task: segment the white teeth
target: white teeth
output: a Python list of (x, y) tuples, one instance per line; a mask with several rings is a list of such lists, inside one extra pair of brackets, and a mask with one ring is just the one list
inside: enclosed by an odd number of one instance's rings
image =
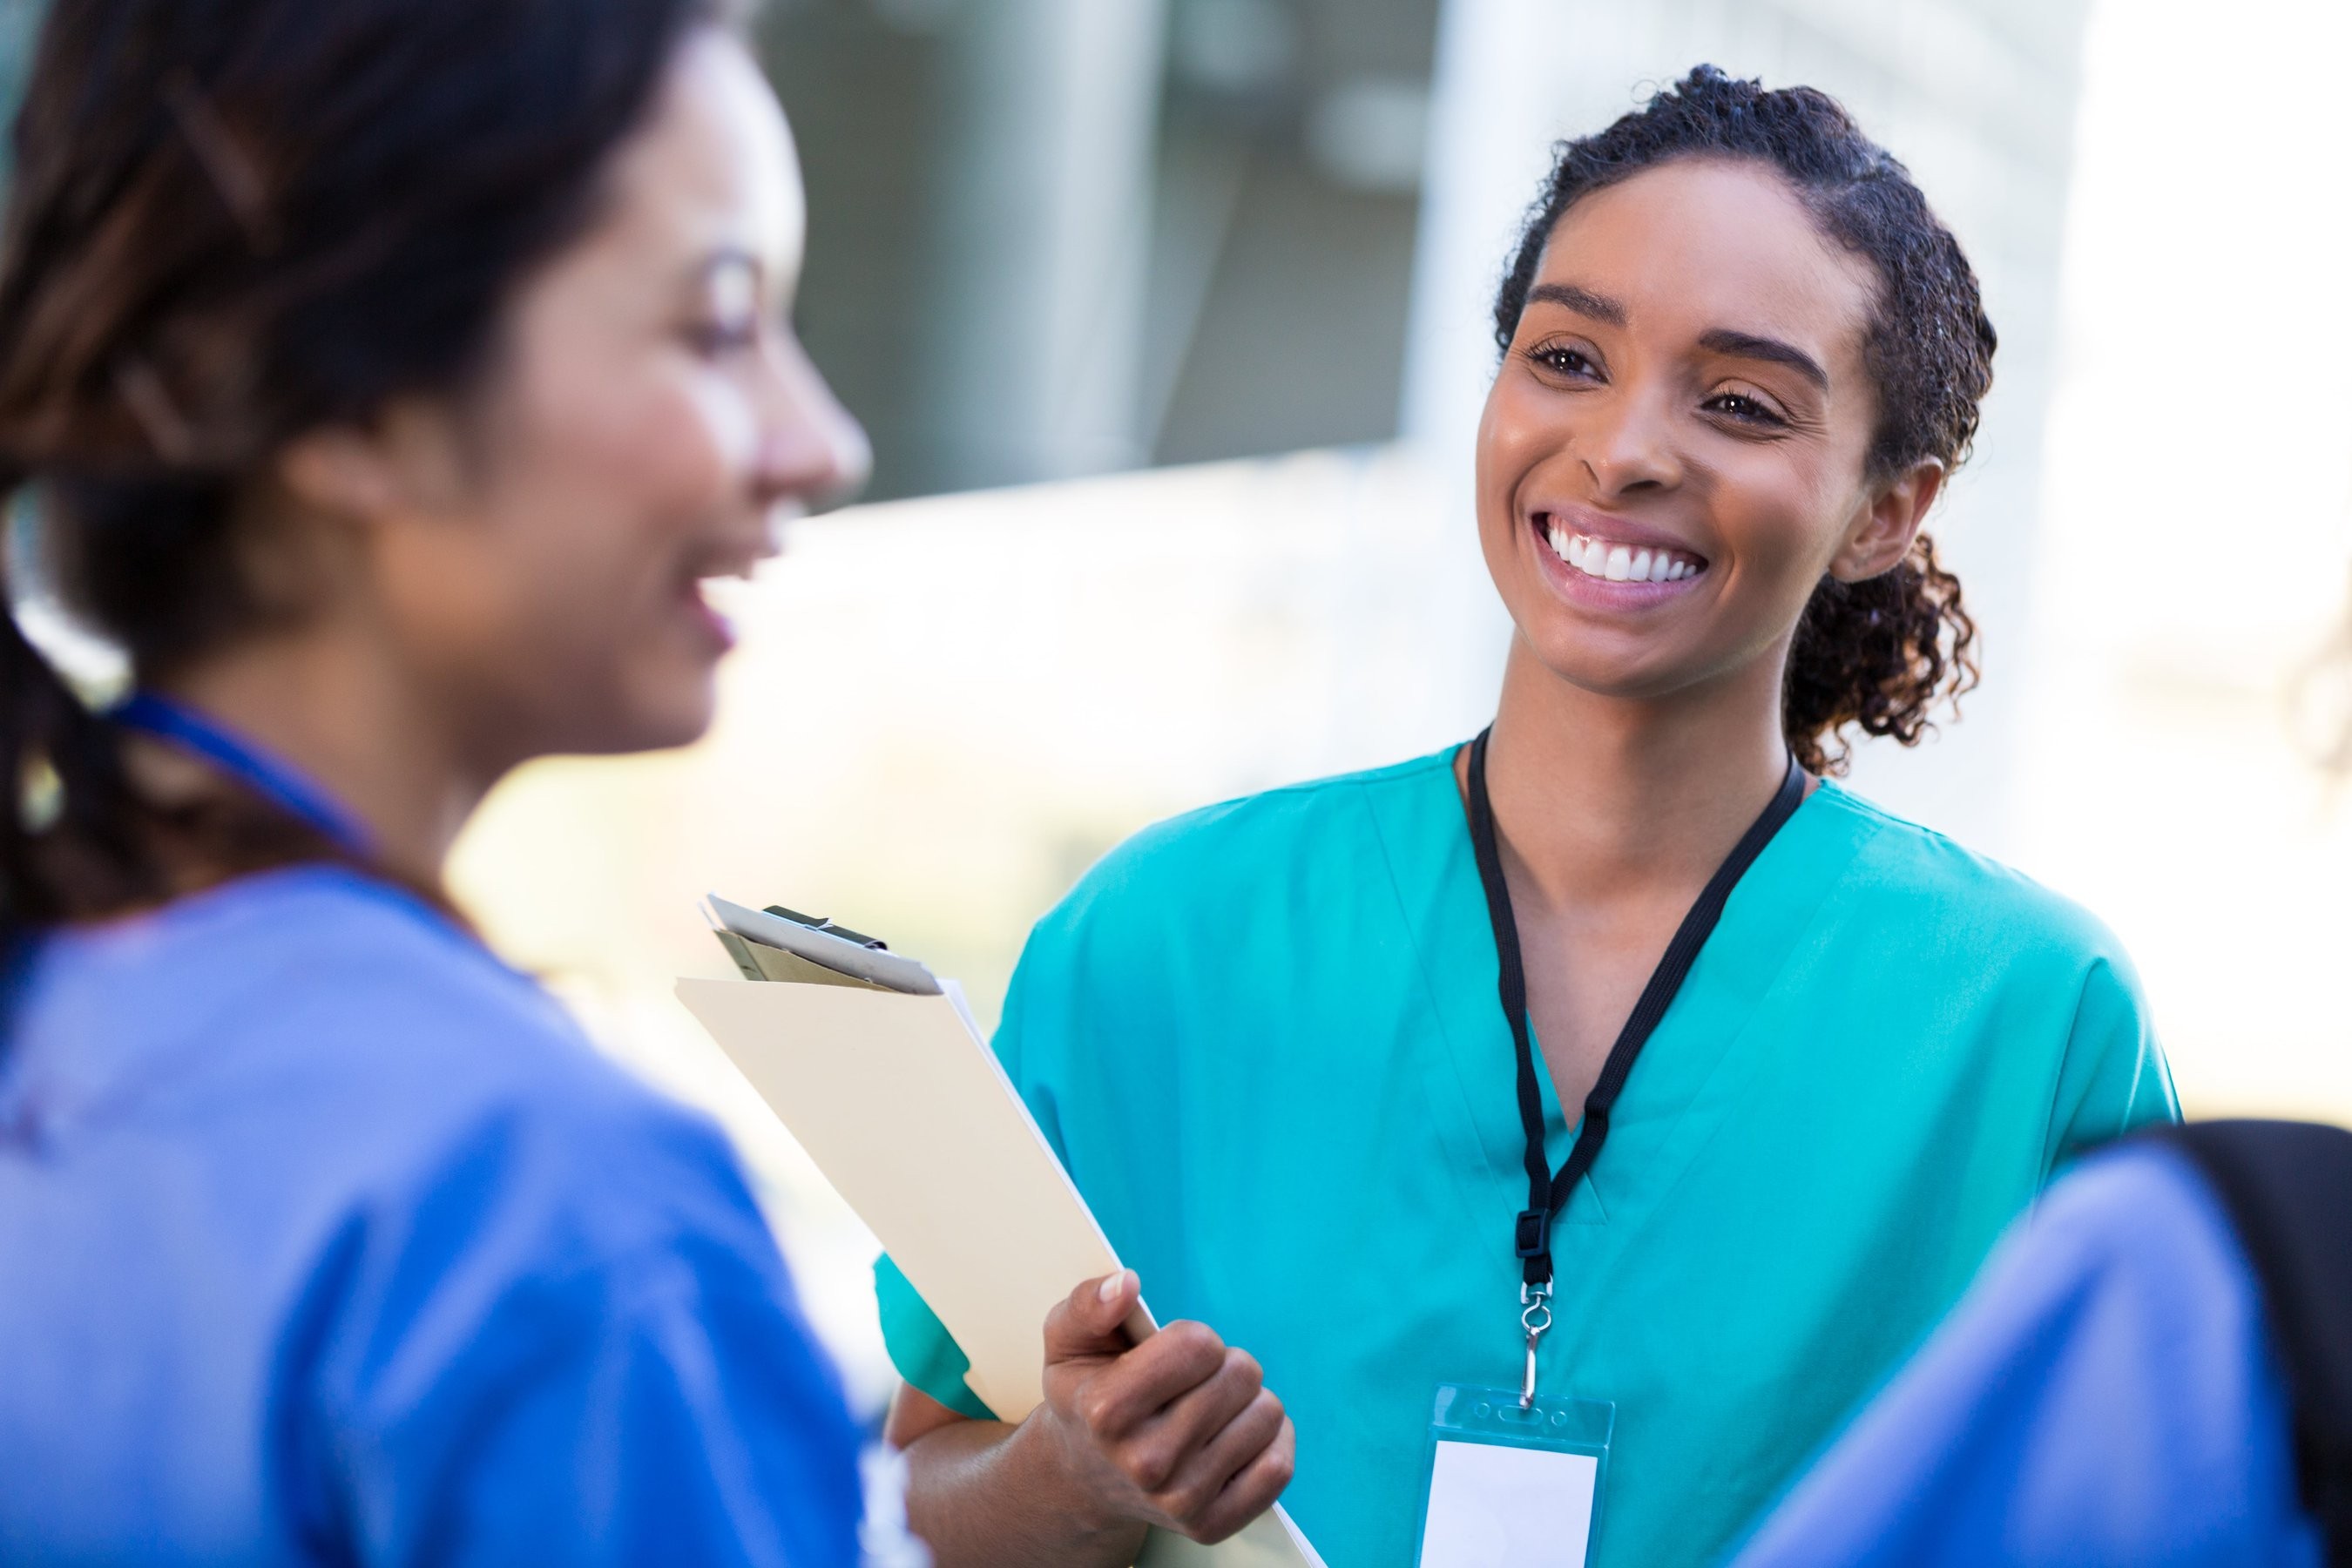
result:
[(1549, 547), (1563, 562), (1587, 575), (1619, 582), (1670, 583), (1696, 575), (1701, 566), (1664, 550), (1608, 543), (1597, 538), (1572, 533), (1557, 522), (1548, 525), (1545, 537)]

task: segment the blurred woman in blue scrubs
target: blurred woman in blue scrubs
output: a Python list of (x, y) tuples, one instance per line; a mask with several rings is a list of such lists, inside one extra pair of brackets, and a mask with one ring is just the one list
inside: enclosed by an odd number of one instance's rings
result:
[(865, 448), (785, 325), (802, 254), (803, 199), (786, 122), (736, 32), (712, 0), (56, 0), (18, 125), (0, 282), (0, 466), (24, 500), (15, 561), (129, 655), (135, 693), (93, 712), (11, 624), (0, 631), (0, 772), (17, 790), (0, 826), (7, 1015), (0, 1062), (0, 1557), (14, 1562), (855, 1563), (860, 1510), (856, 1434), (743, 1178), (717, 1131), (605, 1064), (533, 983), (496, 962), (442, 899), (442, 859), (485, 790), (529, 757), (678, 745), (704, 731), (729, 633), (701, 587), (771, 555), (779, 517), (857, 479)]
[[(2152, 1131), (2082, 1163), (2017, 1224), (1949, 1318), (1762, 1522), (1735, 1561), (1735, 1568), (1958, 1568), (1998, 1562), (2021, 1568), (2308, 1568), (2352, 1563), (2352, 1132), (2334, 1125), (2252, 1120), (2203, 1121)], [(2310, 677), (2341, 679), (2344, 634)], [(2325, 758), (2337, 768), (2352, 752), (2352, 735), (2339, 735)]]
[[(971, 1394), (961, 1349), (894, 1268), (879, 1272), (885, 1336), (905, 1383), (890, 1421), (913, 1468), (911, 1514), (946, 1564), (1126, 1563), (1149, 1525), (1213, 1540), (1280, 1498), (1332, 1568), (1480, 1561), (1461, 1541), (1423, 1539), (1437, 1392), (1447, 1384), (1611, 1407), (1589, 1561), (1611, 1568), (1709, 1562), (1961, 1291), (2001, 1228), (2077, 1151), (2175, 1111), (2129, 962), (2095, 920), (2024, 879), (1830, 783), (1852, 731), (1910, 742), (1973, 667), (1960, 587), (1919, 529), (1975, 434), (1996, 342), (1966, 255), (1901, 165), (1818, 91), (1763, 89), (1703, 68), (1610, 128), (1560, 146), (1495, 304), (1498, 361), (1478, 438), (1475, 500), (1486, 562), (1516, 626), (1493, 727), (1472, 743), (1386, 768), (1217, 805), (1149, 830), (1108, 857), (1031, 935), (995, 1042), (1004, 1067), (1133, 1273), (1079, 1287), (1043, 1328), (1045, 1404), (1012, 1426)], [(1131, 1348), (1117, 1331), (1140, 1289), (1170, 1331)], [(1550, 1536), (1526, 1561), (1583, 1563), (1585, 1541)]]
[(2194, 1123), (2099, 1155), (2060, 1182), (2002, 1246), (1960, 1307), (1784, 1500), (1735, 1562), (1746, 1568), (2313, 1568), (2352, 1561), (2352, 1134), (2328, 1126), (2247, 1121)]

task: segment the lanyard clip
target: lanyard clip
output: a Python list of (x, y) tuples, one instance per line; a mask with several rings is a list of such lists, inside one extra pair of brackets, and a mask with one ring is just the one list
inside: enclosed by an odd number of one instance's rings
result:
[(1552, 1315), (1549, 1301), (1550, 1291), (1547, 1284), (1522, 1284), (1520, 1297), (1523, 1306), (1521, 1323), (1526, 1335), (1525, 1364), (1520, 1401), (1521, 1409), (1531, 1408), (1535, 1398), (1538, 1376), (1538, 1354), (1540, 1337), (1552, 1324)]

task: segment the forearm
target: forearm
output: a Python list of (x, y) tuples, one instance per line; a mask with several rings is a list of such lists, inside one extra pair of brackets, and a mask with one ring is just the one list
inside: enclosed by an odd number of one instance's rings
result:
[(939, 1568), (1033, 1568), (1041, 1563), (1067, 1564), (1071, 1568), (1129, 1568), (1146, 1534), (1140, 1522), (1107, 1516), (1075, 1483), (1048, 1435), (1034, 1421), (1016, 1427), (991, 1421), (957, 1421), (927, 1433), (906, 1447), (909, 1475), (908, 1503), (910, 1528), (931, 1546)]

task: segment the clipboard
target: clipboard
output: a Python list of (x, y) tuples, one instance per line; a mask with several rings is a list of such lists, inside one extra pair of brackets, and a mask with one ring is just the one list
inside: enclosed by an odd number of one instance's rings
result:
[(782, 951), (840, 974), (911, 994), (938, 994), (942, 988), (925, 965), (890, 952), (878, 942), (850, 941), (829, 922), (804, 922), (766, 910), (749, 909), (711, 894), (708, 896), (715, 927), (751, 942)]
[[(1118, 1270), (1118, 1258), (977, 1027), (955, 983), (932, 981), (937, 991), (918, 995), (879, 984), (680, 979), (676, 993), (888, 1252), (970, 1359), (969, 1386), (1003, 1420), (1018, 1423), (1043, 1401), (1040, 1325), (1079, 1281)], [(1278, 1505), (1234, 1537), (1212, 1548), (1159, 1530), (1149, 1536), (1137, 1568), (1324, 1568), (1320, 1559)], [(1140, 1302), (1127, 1325), (1139, 1341), (1158, 1327)]]

